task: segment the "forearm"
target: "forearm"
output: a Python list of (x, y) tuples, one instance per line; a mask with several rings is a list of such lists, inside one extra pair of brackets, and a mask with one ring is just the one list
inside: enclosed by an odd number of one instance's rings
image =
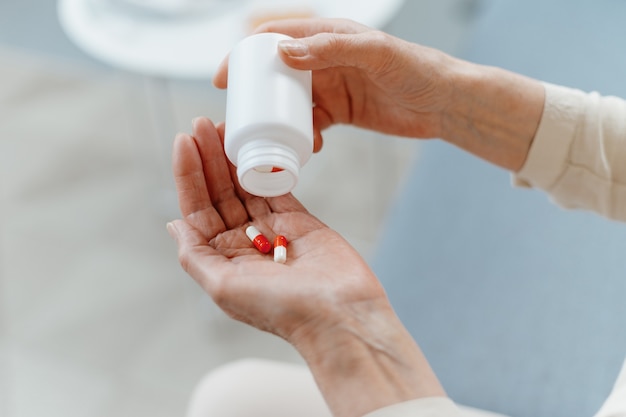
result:
[(421, 351), (401, 323), (386, 300), (376, 302), (363, 302), (342, 313), (336, 323), (318, 327), (327, 329), (322, 332), (311, 331), (301, 332), (297, 337), (296, 346), (307, 362), (333, 414), (339, 417), (355, 417), (389, 405), (424, 397), (440, 397), (446, 395)]
[(443, 139), (481, 158), (516, 173), (523, 166), (542, 115), (545, 94), (543, 86), (540, 82), (502, 69), (474, 64), (462, 61), (456, 61), (454, 69), (450, 72), (453, 92), (450, 105), (444, 115), (442, 129)]

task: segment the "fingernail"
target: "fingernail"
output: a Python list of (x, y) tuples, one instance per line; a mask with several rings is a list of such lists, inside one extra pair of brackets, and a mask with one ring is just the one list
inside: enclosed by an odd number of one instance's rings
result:
[(202, 117), (195, 117), (194, 119), (193, 117), (191, 124), (192, 122), (192, 128), (196, 129), (195, 128), (196, 124), (201, 118)]
[(176, 240), (178, 236), (178, 232), (176, 226), (172, 223), (174, 222), (169, 222), (166, 224), (166, 228), (169, 234), (172, 238)]
[(283, 40), (278, 43), (278, 47), (287, 55), (291, 57), (297, 57), (295, 58), (307, 56), (309, 52), (308, 46), (305, 43), (295, 40)]

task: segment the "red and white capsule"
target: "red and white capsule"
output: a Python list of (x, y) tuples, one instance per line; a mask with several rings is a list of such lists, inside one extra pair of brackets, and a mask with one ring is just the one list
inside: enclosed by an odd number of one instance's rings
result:
[(273, 247), (269, 241), (258, 229), (251, 225), (251, 226), (247, 227), (245, 232), (248, 237), (259, 251), (265, 254), (269, 253)]
[(287, 239), (281, 235), (276, 235), (274, 242), (274, 262), (281, 263), (285, 263), (287, 259)]

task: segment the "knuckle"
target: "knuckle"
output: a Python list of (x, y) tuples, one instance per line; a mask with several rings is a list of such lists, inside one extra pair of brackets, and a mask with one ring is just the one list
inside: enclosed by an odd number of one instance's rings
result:
[(375, 73), (385, 73), (394, 68), (397, 57), (397, 49), (398, 49), (393, 37), (381, 31), (373, 30), (363, 34), (363, 41), (369, 51), (369, 55), (374, 58), (371, 68)]
[(323, 52), (334, 51), (341, 47), (342, 40), (340, 34), (328, 32), (324, 32), (326, 33), (321, 33), (314, 36), (319, 41), (318, 44), (323, 46)]

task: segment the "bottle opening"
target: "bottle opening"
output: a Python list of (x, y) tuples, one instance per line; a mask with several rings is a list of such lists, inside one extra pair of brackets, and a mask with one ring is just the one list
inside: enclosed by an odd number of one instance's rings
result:
[(266, 142), (261, 140), (248, 143), (240, 149), (238, 154), (237, 173), (240, 184), (244, 190), (254, 195), (265, 197), (273, 197), (283, 195), (291, 191), (297, 184), (300, 166), (297, 155), (293, 149), (283, 145), (271, 142)]

